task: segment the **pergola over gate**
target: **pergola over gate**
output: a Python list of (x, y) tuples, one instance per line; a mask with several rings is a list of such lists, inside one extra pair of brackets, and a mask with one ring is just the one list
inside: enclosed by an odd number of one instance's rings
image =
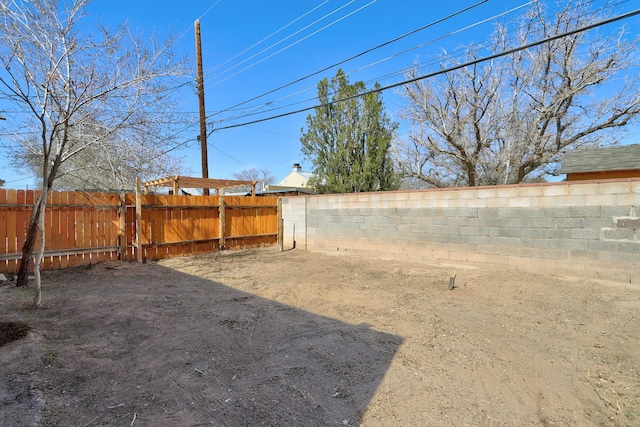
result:
[(177, 195), (180, 188), (203, 188), (215, 189), (217, 194), (220, 195), (220, 190), (227, 188), (230, 188), (242, 186), (251, 186), (252, 190), (252, 196), (255, 196), (256, 192), (256, 187), (257, 181), (239, 180), (230, 180), (203, 178), (180, 176), (175, 176), (144, 182), (145, 194), (148, 194), (148, 188), (154, 186), (168, 187), (173, 188), (173, 194)]

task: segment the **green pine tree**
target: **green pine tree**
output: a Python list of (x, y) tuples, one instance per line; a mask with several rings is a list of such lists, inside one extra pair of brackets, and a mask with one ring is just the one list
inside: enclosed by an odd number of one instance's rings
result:
[[(358, 96), (368, 91), (362, 81), (350, 84), (343, 70), (338, 70), (336, 76), (329, 82), (326, 77), (318, 85), (318, 93), (319, 101), (322, 105), (306, 118), (306, 131), (302, 129), (302, 152), (313, 164), (314, 177), (310, 181), (310, 185), (319, 193), (343, 193), (385, 191), (399, 189), (400, 181), (389, 152), (393, 134), (397, 127), (386, 115), (380, 93), (376, 92)], [(335, 102), (342, 99), (347, 100)]]

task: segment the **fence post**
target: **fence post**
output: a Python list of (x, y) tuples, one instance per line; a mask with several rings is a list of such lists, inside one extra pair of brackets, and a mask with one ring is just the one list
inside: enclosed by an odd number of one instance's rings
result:
[(278, 238), (279, 250), (283, 252), (283, 243), (284, 225), (282, 215), (282, 199), (278, 197), (277, 210), (278, 231), (277, 240)]
[(119, 194), (120, 204), (118, 211), (119, 218), (118, 219), (119, 224), (118, 227), (119, 249), (118, 260), (125, 260), (126, 258), (127, 245), (126, 222), (126, 201), (125, 194), (126, 193), (122, 192)]
[(141, 221), (142, 207), (141, 200), (140, 183), (140, 179), (136, 177), (136, 243), (137, 261), (141, 263), (143, 261), (142, 246), (142, 238)]
[(219, 207), (220, 229), (220, 237), (219, 242), (220, 246), (220, 250), (225, 250), (225, 236), (226, 220), (226, 216), (224, 196), (220, 195), (219, 198)]

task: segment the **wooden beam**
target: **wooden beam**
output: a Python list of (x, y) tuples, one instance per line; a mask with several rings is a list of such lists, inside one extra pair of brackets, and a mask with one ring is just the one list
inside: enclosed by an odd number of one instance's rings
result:
[(142, 207), (140, 189), (140, 182), (139, 178), (136, 178), (136, 249), (137, 261), (141, 263), (143, 260), (142, 252), (143, 248), (142, 243), (141, 217), (142, 211)]
[(126, 200), (124, 192), (119, 194), (120, 203), (121, 204), (118, 210), (119, 222), (118, 230), (119, 246), (120, 247), (119, 254), (119, 260), (125, 260), (126, 258), (127, 245), (126, 224)]
[(146, 182), (144, 183), (145, 189), (152, 186), (173, 187), (176, 185), (183, 188), (212, 188), (217, 189), (244, 186), (254, 186), (255, 188), (256, 181), (240, 180), (229, 180), (219, 179), (203, 178), (179, 176), (174, 176)]
[(277, 239), (279, 247), (279, 251), (283, 251), (283, 246), (284, 224), (284, 220), (282, 216), (282, 199), (278, 197), (277, 214), (278, 228), (277, 235)]
[(221, 250), (225, 249), (225, 237), (226, 219), (226, 215), (224, 197), (220, 196), (219, 218), (220, 220), (220, 238), (219, 242)]

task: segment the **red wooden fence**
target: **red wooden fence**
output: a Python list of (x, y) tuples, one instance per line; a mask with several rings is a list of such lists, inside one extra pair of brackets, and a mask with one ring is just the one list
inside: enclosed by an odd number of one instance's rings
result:
[[(42, 269), (59, 269), (91, 264), (107, 260), (159, 259), (174, 256), (218, 251), (221, 247), (230, 249), (276, 244), (278, 234), (278, 200), (274, 197), (140, 195), (140, 231), (136, 230), (136, 194), (60, 192), (54, 192), (49, 195), (45, 219), (45, 252), (42, 262)], [(39, 195), (38, 191), (0, 189), (0, 272), (13, 274), (17, 271), (33, 204)]]

